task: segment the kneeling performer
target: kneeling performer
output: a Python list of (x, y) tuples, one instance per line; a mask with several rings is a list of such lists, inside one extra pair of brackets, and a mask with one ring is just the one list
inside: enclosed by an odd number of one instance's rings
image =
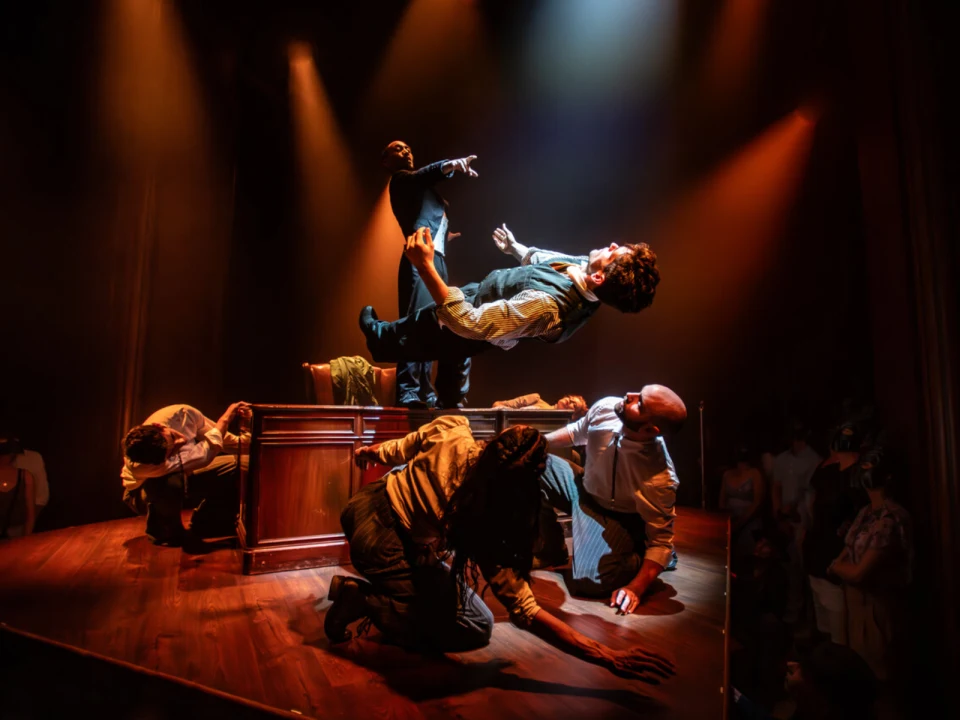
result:
[[(673, 673), (671, 661), (639, 647), (619, 652), (583, 636), (539, 607), (529, 585), (540, 504), (539, 476), (546, 460), (546, 441), (537, 430), (521, 426), (511, 427), (487, 443), (474, 440), (466, 417), (442, 416), (403, 438), (356, 450), (357, 462), (375, 461), (388, 465), (405, 464), (358, 491), (341, 515), (341, 523), (349, 542), (352, 565), (366, 580), (337, 575), (331, 582), (329, 596), (334, 602), (324, 619), (325, 632), (333, 643), (349, 639), (348, 624), (367, 617), (389, 641), (411, 649), (438, 652), (466, 651), (488, 644), (495, 618), (475, 590), (481, 574), (514, 623), (578, 658), (604, 666), (618, 675), (656, 684)], [(447, 566), (439, 553), (452, 553), (452, 568)]]

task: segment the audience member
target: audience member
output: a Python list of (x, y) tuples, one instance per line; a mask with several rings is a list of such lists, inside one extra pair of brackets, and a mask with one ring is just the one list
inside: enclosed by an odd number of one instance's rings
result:
[[(798, 662), (788, 663), (784, 687), (796, 706), (790, 720), (871, 720), (876, 714), (875, 706), (877, 693), (876, 680), (868, 665), (851, 649), (835, 643), (827, 642), (819, 645)], [(735, 717), (751, 720), (774, 720), (774, 716), (733, 687), (732, 698)]]
[(745, 443), (741, 443), (737, 450), (735, 465), (722, 475), (719, 508), (730, 510), (732, 519), (731, 539), (735, 553), (740, 557), (750, 557), (754, 552), (754, 538), (753, 533), (761, 527), (761, 512), (765, 491), (765, 485), (763, 475), (752, 459), (750, 450)]
[(551, 409), (570, 410), (573, 414), (572, 420), (577, 420), (585, 415), (589, 407), (582, 396), (576, 395), (569, 395), (561, 397), (556, 404), (552, 405), (544, 400), (536, 392), (515, 398), (494, 402), (492, 408), (523, 409)]
[(781, 618), (786, 605), (789, 583), (783, 561), (788, 540), (773, 523), (767, 522), (755, 534), (754, 554), (742, 562), (739, 570), (732, 576), (731, 623), (733, 636), (743, 646), (731, 658), (734, 681), (739, 687), (763, 704), (772, 705), (782, 694), (782, 667), (791, 643), (791, 635)]
[(808, 445), (809, 429), (804, 423), (797, 421), (790, 426), (790, 446), (777, 456), (774, 462), (771, 489), (773, 514), (789, 539), (786, 551), (786, 567), (790, 581), (790, 590), (783, 620), (789, 623), (795, 623), (801, 615), (806, 585), (800, 551), (804, 529), (800, 512), (810, 487), (810, 479), (823, 458)]
[(803, 565), (810, 582), (817, 628), (820, 632), (829, 634), (833, 642), (846, 644), (845, 605), (843, 591), (837, 578), (828, 576), (827, 568), (844, 548), (844, 537), (859, 509), (864, 504), (863, 491), (853, 487), (860, 447), (863, 435), (860, 423), (849, 421), (844, 423), (835, 431), (829, 455), (817, 468), (812, 476), (806, 505), (809, 513), (809, 527), (803, 535), (802, 550)]
[(28, 535), (33, 532), (36, 515), (36, 483), (33, 473), (17, 466), (17, 458), (24, 452), (19, 440), (15, 438), (0, 438), (0, 539)]
[(912, 545), (911, 519), (905, 509), (888, 496), (888, 489), (894, 476), (888, 456), (880, 445), (861, 452), (856, 478), (859, 485), (865, 489), (870, 501), (858, 514), (846, 535), (844, 549), (828, 568), (829, 573), (843, 581), (847, 614), (849, 646), (863, 657), (880, 680), (889, 679), (896, 630), (902, 623), (901, 610), (904, 592), (911, 579)]

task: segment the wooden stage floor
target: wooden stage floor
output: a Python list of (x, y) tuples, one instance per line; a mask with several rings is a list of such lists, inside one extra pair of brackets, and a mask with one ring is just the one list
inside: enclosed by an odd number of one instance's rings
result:
[(658, 687), (620, 679), (602, 669), (572, 658), (513, 626), (497, 602), (490, 602), (498, 621), (489, 647), (472, 652), (435, 657), (418, 656), (381, 643), (377, 633), (331, 648), (322, 632), (323, 605), (319, 614), (313, 606), (326, 595), (331, 575), (351, 568), (328, 568), (253, 576), (242, 576), (239, 549), (226, 547), (204, 555), (187, 555), (176, 549), (154, 547), (143, 535), (143, 519), (133, 518), (42, 533), (0, 544), (0, 621), (11, 627), (284, 710), (323, 718), (519, 718), (540, 717), (563, 718), (719, 718), (723, 716), (724, 629), (725, 615), (727, 517), (681, 508), (677, 527), (678, 570), (665, 574), (657, 591), (633, 616), (619, 617), (602, 602), (570, 598), (559, 573), (536, 571), (533, 589), (541, 605), (592, 638), (620, 649), (638, 642), (674, 657), (679, 674)]

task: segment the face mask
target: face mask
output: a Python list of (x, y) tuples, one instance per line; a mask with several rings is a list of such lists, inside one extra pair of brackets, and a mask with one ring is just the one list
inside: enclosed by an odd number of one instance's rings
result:
[(831, 449), (837, 452), (855, 452), (859, 450), (860, 440), (859, 434), (856, 425), (848, 422), (841, 425), (834, 435), (831, 445)]
[(874, 489), (883, 485), (886, 475), (883, 466), (883, 453), (881, 449), (877, 448), (864, 453), (857, 468), (854, 484), (867, 489)]

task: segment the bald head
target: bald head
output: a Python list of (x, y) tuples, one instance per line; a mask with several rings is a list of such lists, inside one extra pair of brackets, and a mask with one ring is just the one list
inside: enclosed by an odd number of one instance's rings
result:
[(390, 143), (382, 150), (382, 163), (385, 168), (391, 172), (396, 172), (402, 170), (411, 170), (415, 167), (411, 148), (403, 141), (398, 140)]
[(644, 410), (649, 414), (652, 422), (660, 427), (661, 432), (676, 433), (681, 428), (687, 417), (687, 410), (682, 400), (675, 392), (663, 385), (652, 384), (644, 386), (641, 391)]

